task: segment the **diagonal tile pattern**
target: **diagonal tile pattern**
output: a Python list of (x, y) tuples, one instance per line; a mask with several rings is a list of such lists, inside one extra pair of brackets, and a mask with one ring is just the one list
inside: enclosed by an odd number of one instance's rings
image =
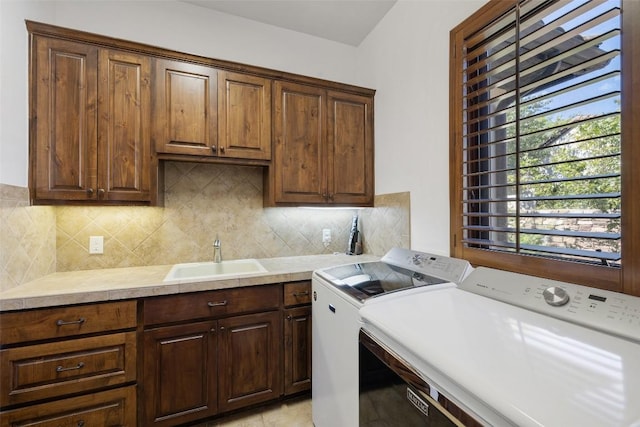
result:
[[(376, 207), (371, 209), (346, 209), (262, 208), (262, 167), (166, 162), (165, 167), (165, 207), (29, 206), (28, 189), (0, 184), (0, 289), (4, 290), (56, 271), (66, 271), (179, 263), (211, 260), (213, 255), (212, 244), (217, 235), (222, 240), (224, 259), (260, 258), (345, 252), (353, 213), (359, 214), (365, 253), (381, 255), (394, 246), (410, 247), (409, 193), (376, 196)], [(89, 236), (104, 236), (104, 255), (88, 254)], [(326, 248), (322, 242), (322, 231), (325, 227), (331, 230), (332, 241)]]

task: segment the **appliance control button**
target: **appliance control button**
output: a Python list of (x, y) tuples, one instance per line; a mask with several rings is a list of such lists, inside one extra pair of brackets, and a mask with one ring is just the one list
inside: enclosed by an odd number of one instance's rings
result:
[(554, 286), (544, 289), (543, 296), (547, 303), (552, 306), (560, 306), (564, 305), (568, 303), (570, 298), (568, 293), (562, 288)]

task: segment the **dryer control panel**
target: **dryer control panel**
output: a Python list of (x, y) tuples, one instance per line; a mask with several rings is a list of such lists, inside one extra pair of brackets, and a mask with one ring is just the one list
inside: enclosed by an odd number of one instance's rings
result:
[(478, 267), (459, 285), (460, 289), (561, 319), (635, 341), (640, 342), (640, 298), (635, 296), (537, 277), (482, 267)]

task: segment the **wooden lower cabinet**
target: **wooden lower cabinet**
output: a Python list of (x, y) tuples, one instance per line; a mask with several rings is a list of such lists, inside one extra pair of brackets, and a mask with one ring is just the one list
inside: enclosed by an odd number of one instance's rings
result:
[(131, 386), (45, 403), (0, 413), (0, 427), (6, 427), (31, 426), (36, 427), (81, 426), (103, 426), (107, 427), (116, 426), (136, 426), (136, 386)]
[(144, 360), (143, 364), (144, 374), (143, 392), (144, 406), (144, 425), (170, 426), (211, 416), (217, 413), (216, 381), (217, 377), (217, 337), (215, 320), (174, 326), (161, 327), (144, 331)]
[(220, 411), (224, 412), (257, 403), (274, 399), (282, 395), (281, 357), (281, 315), (279, 311), (273, 311), (229, 318), (220, 320), (219, 325), (220, 334), (219, 339), (218, 394)]
[(144, 378), (141, 396), (144, 401), (144, 425), (172, 426), (193, 421), (261, 402), (278, 398), (282, 393), (281, 358), (281, 343), (282, 331), (280, 310), (260, 313), (236, 316), (215, 320), (154, 328), (144, 331)]
[(303, 306), (284, 310), (284, 394), (288, 395), (304, 391), (309, 390), (311, 386), (311, 306)]

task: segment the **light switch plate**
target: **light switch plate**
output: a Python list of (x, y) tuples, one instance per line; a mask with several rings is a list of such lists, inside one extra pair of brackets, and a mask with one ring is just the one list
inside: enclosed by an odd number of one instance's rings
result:
[(103, 254), (103, 245), (104, 241), (103, 236), (90, 236), (89, 239), (89, 253), (92, 254)]

